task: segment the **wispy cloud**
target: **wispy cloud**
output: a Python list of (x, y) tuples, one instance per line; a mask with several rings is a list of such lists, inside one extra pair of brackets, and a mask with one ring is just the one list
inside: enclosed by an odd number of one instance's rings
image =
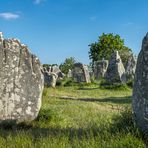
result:
[(46, 0), (34, 0), (34, 4), (39, 4), (45, 1)]
[(17, 14), (10, 12), (2, 12), (4, 13), (0, 13), (0, 18), (2, 18), (6, 20), (11, 20), (18, 19), (20, 17), (19, 14)]
[(98, 18), (96, 16), (92, 16), (88, 19), (90, 19), (90, 21), (94, 21)]

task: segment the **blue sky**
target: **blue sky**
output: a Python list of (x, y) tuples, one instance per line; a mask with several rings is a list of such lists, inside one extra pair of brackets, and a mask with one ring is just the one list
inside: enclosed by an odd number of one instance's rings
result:
[(48, 63), (52, 64), (55, 63), (59, 64), (64, 61), (68, 57), (75, 57), (76, 60), (87, 64), (90, 62), (88, 55), (89, 48), (88, 45), (93, 42), (97, 41), (98, 36), (99, 36), (103, 33), (110, 33), (119, 34), (125, 41), (125, 45), (133, 49), (134, 54), (138, 54), (139, 53), (143, 36), (147, 33), (148, 29), (148, 0), (1, 0), (0, 5), (0, 29), (4, 34), (4, 38), (13, 38), (11, 37), (19, 38), (21, 42), (28, 45), (32, 53), (36, 54), (40, 59), (42, 63)]

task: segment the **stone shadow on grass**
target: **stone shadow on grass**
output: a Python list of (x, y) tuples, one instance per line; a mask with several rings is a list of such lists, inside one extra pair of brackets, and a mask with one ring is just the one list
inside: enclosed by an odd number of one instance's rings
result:
[(88, 102), (99, 102), (97, 103), (101, 102), (104, 103), (108, 103), (123, 104), (131, 104), (132, 100), (132, 97), (131, 96), (121, 97), (110, 97), (99, 99), (101, 98), (82, 98), (68, 97), (64, 97), (66, 96), (60, 97), (59, 96), (56, 98), (67, 100), (81, 101)]
[[(80, 140), (86, 139), (90, 139), (92, 137), (94, 138), (101, 137), (101, 140), (106, 141), (110, 140), (112, 137), (116, 138), (116, 134), (118, 139), (119, 137), (119, 132), (121, 135), (121, 137), (129, 134), (139, 139), (140, 141), (141, 139), (147, 144), (148, 144), (147, 137), (144, 137), (139, 131), (136, 125), (134, 124), (133, 120), (132, 116), (133, 117), (131, 109), (125, 109), (125, 111), (122, 111), (120, 115), (118, 115), (113, 118), (113, 122), (111, 124), (107, 124), (103, 122), (101, 124), (97, 125), (96, 124), (94, 125), (89, 126), (86, 128), (66, 128), (54, 127), (50, 127), (50, 122), (48, 123), (49, 125), (49, 127), (45, 128), (38, 125), (34, 125), (31, 123), (29, 124), (25, 123), (17, 124), (16, 123), (15, 128), (7, 128), (9, 129), (0, 126), (0, 136), (6, 139), (7, 141), (7, 138), (18, 136), (21, 132), (24, 133), (30, 134), (32, 139), (33, 138), (34, 143), (38, 141), (40, 139), (49, 137), (54, 138), (68, 137), (68, 140), (72, 142), (76, 138), (78, 138)], [(49, 119), (45, 118), (44, 121), (48, 120)], [(38, 120), (34, 121), (37, 122), (38, 122)]]

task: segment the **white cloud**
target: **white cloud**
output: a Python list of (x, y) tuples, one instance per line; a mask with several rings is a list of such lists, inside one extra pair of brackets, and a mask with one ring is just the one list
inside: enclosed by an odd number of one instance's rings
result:
[(34, 0), (35, 5), (36, 4), (39, 4), (45, 1), (46, 0)]
[(17, 14), (9, 12), (3, 12), (5, 13), (0, 13), (0, 18), (2, 18), (6, 20), (11, 20), (18, 19), (20, 16)]

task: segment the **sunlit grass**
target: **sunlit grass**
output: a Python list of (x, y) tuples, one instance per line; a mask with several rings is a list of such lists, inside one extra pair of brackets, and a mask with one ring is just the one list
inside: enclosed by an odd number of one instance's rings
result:
[(43, 94), (42, 107), (39, 114), (38, 118), (34, 121), (30, 123), (24, 123), (11, 128), (7, 128), (1, 127), (0, 134), (0, 147), (21, 148), (19, 147), (30, 148), (34, 147), (41, 148), (72, 148), (103, 148), (110, 147), (117, 148), (128, 147), (132, 148), (141, 147), (146, 147), (146, 143), (142, 138), (141, 134), (134, 123), (132, 119), (131, 104), (131, 94), (132, 92), (130, 88), (117, 89), (115, 90), (101, 89), (96, 85), (92, 85), (88, 86), (61, 87), (54, 88), (45, 88)]

